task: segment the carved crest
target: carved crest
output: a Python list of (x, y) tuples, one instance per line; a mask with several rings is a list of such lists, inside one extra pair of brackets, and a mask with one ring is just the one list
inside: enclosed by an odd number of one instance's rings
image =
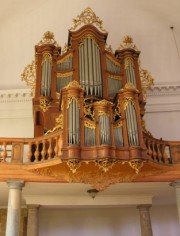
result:
[(98, 17), (96, 15), (89, 6), (88, 8), (87, 8), (79, 15), (75, 18), (73, 20), (74, 26), (70, 28), (70, 30), (74, 30), (78, 28), (78, 26), (82, 25), (82, 24), (86, 25), (88, 24), (92, 25), (94, 24), (98, 27), (104, 32), (108, 32), (103, 28), (102, 24), (103, 26), (103, 21)]

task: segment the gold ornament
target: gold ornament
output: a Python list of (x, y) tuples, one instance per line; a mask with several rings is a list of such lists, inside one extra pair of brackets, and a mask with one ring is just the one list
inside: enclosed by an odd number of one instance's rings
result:
[(103, 28), (102, 24), (103, 24), (102, 20), (100, 20), (100, 18), (96, 16), (96, 15), (89, 6), (88, 8), (87, 8), (79, 15), (75, 18), (73, 20), (74, 26), (69, 29), (71, 30), (75, 30), (76, 28), (82, 24), (86, 25), (90, 24), (91, 25), (95, 24), (97, 26), (104, 32), (108, 32)]
[(68, 167), (69, 167), (73, 174), (76, 173), (77, 169), (81, 166), (81, 164), (80, 160), (74, 159), (70, 159), (72, 160), (68, 160), (67, 163)]
[(41, 99), (40, 100), (40, 107), (43, 111), (44, 112), (45, 112), (49, 109), (50, 105), (50, 101), (48, 99), (44, 98), (43, 98)]
[(151, 88), (152, 87), (154, 83), (154, 79), (152, 77), (151, 73), (147, 70), (140, 68), (140, 77), (142, 86), (143, 100), (146, 101), (147, 97), (147, 90)]
[(116, 162), (116, 160), (109, 159), (105, 158), (105, 159), (96, 160), (95, 163), (99, 168), (103, 170), (103, 172), (108, 172), (109, 170), (110, 169), (111, 169)]
[(32, 63), (26, 66), (22, 74), (21, 75), (21, 80), (26, 82), (27, 85), (30, 86), (32, 93), (33, 97), (34, 96), (36, 83), (36, 66), (35, 61), (32, 61)]
[(135, 44), (134, 45), (133, 40), (131, 36), (127, 35), (123, 37), (122, 43), (119, 47), (118, 50), (128, 49), (132, 49), (136, 51), (139, 51)]
[(59, 46), (56, 41), (54, 37), (54, 34), (52, 32), (48, 31), (44, 33), (42, 40), (40, 40), (40, 42), (36, 45), (41, 46), (47, 44), (53, 45), (59, 47)]

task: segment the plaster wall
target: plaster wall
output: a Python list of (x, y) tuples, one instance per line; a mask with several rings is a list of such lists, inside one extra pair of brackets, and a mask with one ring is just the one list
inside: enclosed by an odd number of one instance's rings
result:
[[(140, 226), (140, 222), (138, 209), (130, 207), (126, 207), (120, 208), (116, 207), (116, 208), (90, 208), (58, 209), (49, 209), (41, 208), (39, 214), (39, 236), (57, 236), (61, 235), (72, 236), (97, 236), (101, 235), (106, 236), (137, 236), (141, 235)], [(153, 236), (176, 236), (180, 235), (180, 226), (178, 222), (177, 211), (176, 206), (170, 206), (153, 206), (151, 209), (151, 217), (153, 232)]]

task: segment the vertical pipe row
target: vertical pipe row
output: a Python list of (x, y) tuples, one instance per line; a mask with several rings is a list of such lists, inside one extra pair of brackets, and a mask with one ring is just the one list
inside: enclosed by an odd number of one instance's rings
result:
[(99, 48), (95, 41), (94, 40), (90, 38), (86, 38), (79, 48), (79, 61), (80, 79), (80, 83), (84, 90), (85, 89), (87, 95), (103, 96), (102, 95), (102, 83), (101, 72), (100, 55)]
[(79, 109), (77, 104), (75, 100), (73, 98), (72, 101), (69, 107), (68, 112), (68, 140), (69, 144), (78, 144), (79, 142), (79, 134), (80, 130), (79, 123)]

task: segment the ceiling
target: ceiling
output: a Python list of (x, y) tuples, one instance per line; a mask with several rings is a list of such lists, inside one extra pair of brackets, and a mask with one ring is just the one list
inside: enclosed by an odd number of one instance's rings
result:
[[(34, 46), (41, 40), (43, 33), (49, 30), (54, 33), (56, 41), (63, 47), (68, 37), (68, 30), (73, 24), (72, 19), (81, 13), (86, 7), (90, 7), (103, 22), (103, 26), (109, 33), (108, 44), (112, 45), (113, 51), (119, 47), (122, 37), (127, 34), (132, 36), (136, 45), (141, 50), (141, 65), (144, 69), (148, 69), (155, 79), (155, 83), (167, 84), (180, 83), (180, 59), (179, 55), (180, 45), (180, 13), (179, 15), (180, 4), (180, 0), (153, 0), (149, 1), (143, 0), (86, 0), (30, 0), (0, 0), (0, 49), (1, 53), (0, 60), (0, 90), (6, 90), (26, 88), (26, 84), (22, 82), (20, 76), (24, 69), (34, 58)], [(93, 200), (88, 196), (87, 191), (91, 186), (82, 184), (49, 184), (45, 185), (40, 183), (27, 183), (23, 190), (23, 203), (38, 202), (40, 196), (47, 196), (43, 204), (48, 206), (49, 198), (50, 196), (54, 205), (59, 204), (57, 198), (63, 199), (67, 199), (67, 196), (74, 196), (65, 202), (64, 206), (74, 205), (78, 205), (78, 199), (84, 199), (82, 206), (95, 205), (113, 205), (113, 198), (118, 206), (124, 201), (124, 205), (128, 205), (128, 202), (124, 200), (129, 196), (131, 201), (135, 196), (138, 202), (143, 198), (150, 202), (152, 198), (153, 204), (175, 204), (175, 196), (174, 189), (167, 183), (141, 183), (117, 184), (110, 187), (105, 191), (98, 193), (97, 197)], [(8, 187), (6, 183), (0, 183), (0, 206), (7, 206), (8, 192)], [(174, 32), (169, 28), (174, 26)]]

